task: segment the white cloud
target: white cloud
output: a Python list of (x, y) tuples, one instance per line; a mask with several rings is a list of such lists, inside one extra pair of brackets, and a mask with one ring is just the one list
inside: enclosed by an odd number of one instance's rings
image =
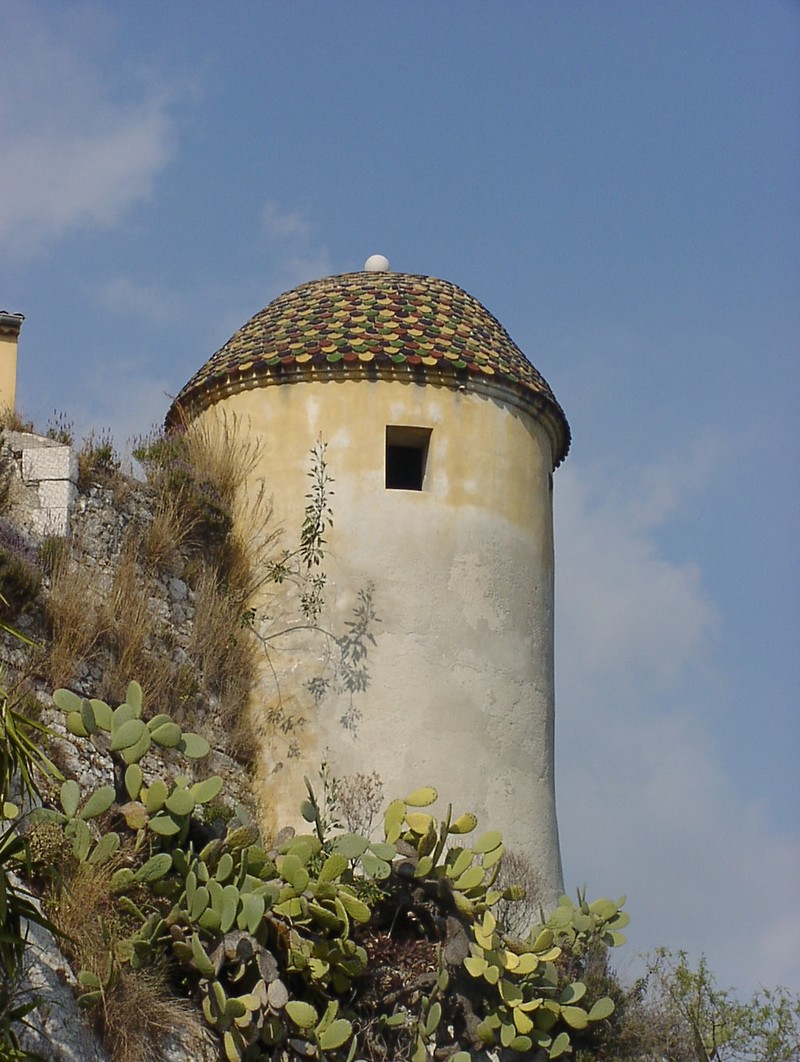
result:
[(313, 226), (297, 211), (283, 212), (275, 201), (269, 201), (263, 208), (261, 214), (261, 225), (267, 237), (272, 239), (291, 240), (305, 243), (309, 241), (313, 232)]
[(276, 250), (280, 258), (281, 276), (286, 278), (285, 282), (290, 285), (331, 274), (331, 264), (328, 249), (316, 239), (316, 228), (300, 211), (285, 211), (274, 201), (267, 201), (261, 212), (261, 225), (263, 233)]
[(719, 979), (748, 991), (758, 983), (796, 983), (800, 976), (800, 919), (794, 895), (800, 875), (800, 838), (782, 835), (770, 823), (763, 809), (748, 801), (747, 778), (728, 776), (715, 743), (714, 727), (727, 725), (717, 658), (721, 621), (703, 585), (702, 573), (691, 560), (671, 561), (660, 552), (658, 536), (670, 516), (688, 504), (718, 461), (722, 446), (703, 469), (678, 454), (655, 467), (629, 471), (627, 483), (598, 467), (588, 470), (568, 465), (556, 475), (558, 672), (557, 747), (559, 810), (568, 887), (588, 883), (591, 893), (629, 894), (631, 951), (663, 945), (706, 954)]
[[(562, 643), (568, 645), (570, 665), (566, 679), (572, 686), (586, 677), (586, 692), (591, 691), (599, 676), (620, 681), (633, 692), (656, 677), (663, 682), (679, 676), (689, 665), (698, 665), (709, 649), (716, 622), (714, 610), (701, 588), (699, 568), (689, 560), (678, 565), (660, 556), (653, 526), (658, 527), (655, 511), (666, 517), (675, 504), (665, 505), (663, 498), (675, 492), (675, 484), (661, 486), (667, 476), (663, 469), (642, 472), (627, 489), (598, 467), (583, 473), (568, 465), (556, 475), (558, 625)], [(660, 480), (655, 490), (647, 480)]]
[(145, 318), (154, 323), (168, 323), (176, 317), (176, 304), (180, 301), (177, 295), (164, 289), (162, 285), (143, 281), (127, 276), (118, 276), (104, 283), (98, 293), (107, 308), (115, 312)]
[(0, 246), (21, 255), (33, 254), (53, 239), (79, 226), (111, 226), (118, 223), (133, 204), (151, 195), (156, 177), (171, 157), (172, 128), (166, 96), (153, 88), (137, 87), (129, 100), (115, 99), (93, 63), (93, 44), (78, 33), (57, 37), (32, 6), (12, 8), (13, 46), (6, 49), (0, 69), (0, 128), (3, 141), (3, 163), (0, 167)]

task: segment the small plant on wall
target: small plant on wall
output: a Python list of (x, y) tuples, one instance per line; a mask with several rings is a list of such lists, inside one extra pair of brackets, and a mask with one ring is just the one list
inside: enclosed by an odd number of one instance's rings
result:
[(121, 460), (116, 451), (110, 429), (103, 429), (98, 432), (92, 431), (82, 441), (78, 453), (79, 485), (82, 490), (94, 482), (113, 485), (117, 483), (117, 479), (121, 466)]
[(37, 599), (41, 589), (42, 572), (38, 553), (16, 529), (13, 525), (0, 518), (0, 618), (10, 620), (29, 609)]
[(300, 755), (299, 734), (308, 721), (302, 714), (292, 712), (284, 702), (278, 672), (273, 663), (273, 654), (279, 650), (284, 639), (302, 630), (322, 640), (321, 663), (303, 685), (309, 696), (308, 703), (318, 709), (330, 691), (345, 695), (348, 703), (339, 720), (341, 727), (356, 732), (361, 718), (357, 699), (369, 686), (369, 650), (376, 645), (375, 628), (381, 623), (374, 604), (375, 588), (370, 584), (360, 588), (350, 617), (339, 630), (333, 630), (324, 622), (326, 575), (323, 567), (327, 534), (333, 525), (333, 479), (328, 470), (325, 443), (319, 439), (310, 452), (309, 487), (297, 547), (285, 549), (266, 566), (268, 580), (279, 586), (291, 586), (300, 615), (284, 622), (274, 616), (259, 616), (253, 611), (249, 617), (257, 637), (263, 647), (275, 684), (275, 695), (267, 708), (266, 721), (273, 736), (283, 743), (285, 759), (293, 759)]

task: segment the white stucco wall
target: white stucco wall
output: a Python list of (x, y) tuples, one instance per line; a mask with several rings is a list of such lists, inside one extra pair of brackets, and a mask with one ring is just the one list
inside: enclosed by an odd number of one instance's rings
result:
[(37, 534), (44, 536), (66, 536), (69, 532), (70, 511), (77, 497), (78, 457), (71, 447), (42, 436), (27, 432), (5, 431), (2, 436), (2, 445), (14, 458), (26, 495), (20, 507), (21, 520)]
[[(236, 393), (202, 414), (207, 423), (224, 413), (252, 438), (260, 438), (262, 451), (252, 490), (262, 476), (290, 546), (297, 539), (309, 486), (309, 451), (319, 437), (326, 442), (335, 523), (329, 534), (325, 569), (328, 575), (327, 610), (320, 623), (340, 633), (352, 615), (359, 589), (372, 585), (374, 607), (380, 619), (367, 660), (369, 687), (364, 693), (328, 692), (317, 706), (303, 684), (318, 671), (330, 645), (323, 637), (300, 632), (271, 643), (285, 712), (309, 720), (297, 734), (301, 756), (287, 759), (288, 739), (263, 724), (277, 697), (274, 676), (264, 667), (263, 698), (253, 709), (266, 732), (259, 773), (266, 827), (295, 819), (305, 773), (314, 779), (324, 757), (338, 776), (378, 770), (387, 800), (432, 783), (456, 813), (475, 811), (483, 828), (502, 828), (508, 847), (529, 855), (553, 896), (562, 886), (553, 786), (553, 552), (550, 483), (552, 456), (548, 434), (526, 413), (491, 395), (388, 380), (344, 380), (287, 384)], [(383, 485), (386, 425), (418, 426), (432, 429), (424, 490), (390, 491)], [(257, 606), (265, 632), (281, 628), (280, 608), (272, 586)]]

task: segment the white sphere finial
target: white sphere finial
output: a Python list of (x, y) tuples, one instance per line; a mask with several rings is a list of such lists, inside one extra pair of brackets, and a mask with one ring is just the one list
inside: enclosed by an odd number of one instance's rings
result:
[(378, 272), (389, 271), (390, 267), (389, 261), (385, 256), (378, 254), (373, 254), (366, 259), (364, 266), (364, 271), (373, 272)]

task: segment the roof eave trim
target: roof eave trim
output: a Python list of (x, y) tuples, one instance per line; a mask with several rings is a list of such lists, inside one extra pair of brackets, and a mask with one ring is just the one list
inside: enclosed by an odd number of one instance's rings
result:
[(557, 468), (567, 456), (571, 442), (571, 431), (565, 415), (559, 404), (548, 395), (497, 375), (492, 376), (470, 372), (450, 373), (437, 373), (414, 366), (396, 365), (389, 369), (371, 363), (360, 365), (349, 363), (346, 368), (329, 367), (323, 372), (310, 373), (295, 367), (291, 370), (275, 373), (241, 373), (206, 381), (203, 387), (179, 394), (170, 407), (165, 420), (167, 430), (189, 422), (209, 407), (239, 392), (278, 385), (370, 380), (379, 380), (442, 387), (458, 392), (471, 393), (501, 400), (508, 406), (531, 416), (544, 427), (550, 439), (553, 458), (553, 469)]

